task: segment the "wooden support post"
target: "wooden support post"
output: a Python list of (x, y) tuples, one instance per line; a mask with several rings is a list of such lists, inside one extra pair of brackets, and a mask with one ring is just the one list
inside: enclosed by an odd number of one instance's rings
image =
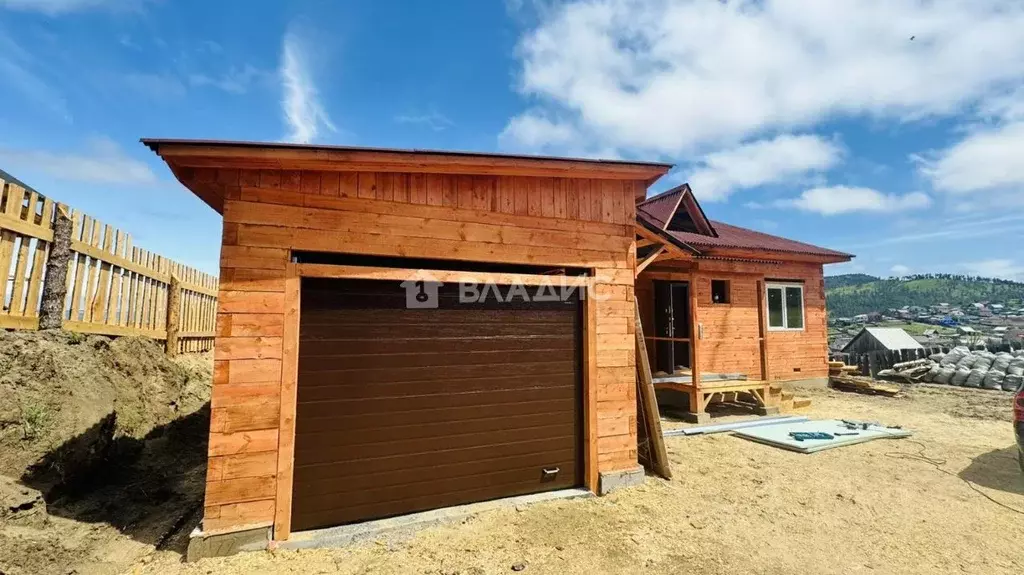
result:
[(766, 382), (771, 380), (769, 357), (766, 309), (766, 295), (765, 280), (762, 278), (756, 281), (758, 302), (758, 330), (760, 346), (761, 362), (761, 379)]
[(693, 388), (697, 391), (699, 397), (701, 384), (700, 377), (701, 373), (700, 358), (700, 342), (703, 338), (703, 330), (702, 325), (699, 319), (698, 306), (699, 301), (697, 295), (698, 289), (696, 273), (691, 273), (689, 281), (690, 310), (691, 322), (691, 379)]
[(660, 413), (657, 402), (649, 359), (647, 353), (638, 301), (635, 297), (635, 339), (638, 394), (643, 411), (643, 418), (650, 447), (650, 462), (655, 473), (666, 479), (671, 479), (671, 468), (667, 453), (660, 421)]
[(180, 317), (181, 303), (180, 304), (181, 292), (180, 282), (176, 274), (171, 273), (169, 283), (167, 301), (166, 329), (167, 333), (166, 342), (166, 354), (171, 357), (175, 357), (179, 352)]
[(69, 207), (63, 204), (57, 204), (53, 226), (53, 240), (50, 247), (50, 252), (43, 281), (39, 321), (39, 330), (60, 329), (63, 325), (66, 297), (68, 289), (68, 280), (69, 262), (72, 255), (72, 220)]

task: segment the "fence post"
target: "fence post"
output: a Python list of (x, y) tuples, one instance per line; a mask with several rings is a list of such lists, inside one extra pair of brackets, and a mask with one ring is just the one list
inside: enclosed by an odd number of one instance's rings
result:
[(180, 282), (177, 276), (171, 272), (168, 290), (166, 330), (167, 330), (166, 345), (166, 354), (171, 357), (175, 357), (179, 353), (180, 310), (180, 295), (181, 291)]
[(39, 330), (59, 329), (63, 326), (64, 314), (67, 291), (67, 278), (69, 263), (72, 253), (72, 223), (68, 206), (58, 203), (55, 212), (55, 219), (53, 225), (53, 240), (50, 247), (42, 289), (41, 301), (39, 317)]

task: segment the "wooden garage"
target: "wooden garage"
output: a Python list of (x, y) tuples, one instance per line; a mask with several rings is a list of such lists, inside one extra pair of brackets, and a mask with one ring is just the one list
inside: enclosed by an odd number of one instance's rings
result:
[(600, 493), (619, 477), (637, 474), (634, 271), (636, 266), (635, 211), (650, 185), (671, 167), (665, 164), (435, 152), (203, 141), (145, 140), (186, 187), (224, 216), (204, 532), (217, 533), (272, 526), (274, 540), (287, 540), (294, 531), (349, 523), (472, 502), (579, 486)]

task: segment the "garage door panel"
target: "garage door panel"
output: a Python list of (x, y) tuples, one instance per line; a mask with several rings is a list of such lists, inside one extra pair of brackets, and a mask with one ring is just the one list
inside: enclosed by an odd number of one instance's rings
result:
[(420, 481), (430, 481), (455, 476), (478, 475), (491, 472), (519, 469), (533, 465), (539, 460), (546, 461), (553, 467), (559, 467), (560, 471), (570, 471), (575, 460), (575, 447), (537, 453), (480, 459), (475, 456), (472, 460), (441, 464), (430, 462), (424, 466), (412, 468), (404, 465), (401, 469), (370, 472), (359, 475), (347, 475), (345, 482), (339, 482), (337, 478), (338, 470), (335, 465), (323, 465), (312, 467), (306, 470), (308, 479), (301, 494), (295, 494), (302, 499), (309, 499), (325, 493), (348, 493), (361, 490), (403, 485), (408, 483), (410, 476), (414, 476)]
[(297, 421), (297, 433), (314, 433), (326, 431), (344, 432), (353, 434), (376, 429), (384, 430), (394, 427), (403, 427), (433, 423), (444, 424), (452, 422), (462, 423), (477, 418), (511, 418), (534, 415), (545, 416), (553, 416), (560, 413), (572, 413), (576, 399), (563, 399), (552, 401), (540, 401), (501, 405), (446, 408), (400, 412), (389, 412), (385, 415), (364, 413), (347, 416), (332, 415), (316, 418), (310, 417)]
[(331, 353), (322, 355), (307, 355), (304, 351), (301, 356), (307, 368), (303, 373), (332, 369), (341, 361), (347, 361), (363, 370), (388, 370), (415, 367), (454, 366), (481, 366), (481, 375), (494, 372), (489, 366), (522, 362), (521, 354), (529, 353), (533, 361), (538, 363), (559, 362), (565, 363), (571, 361), (576, 351), (570, 347), (557, 349), (532, 348), (495, 351), (475, 351), (459, 349), (446, 352), (438, 351), (396, 351), (386, 354)]
[[(362, 443), (343, 445), (335, 443), (323, 435), (305, 436), (302, 449), (296, 449), (296, 453), (303, 461), (312, 464), (343, 459), (351, 461), (381, 457), (428, 453), (464, 449), (481, 448), (510, 443), (518, 443), (548, 439), (555, 441), (566, 439), (570, 445), (575, 435), (558, 436), (559, 433), (565, 433), (567, 429), (571, 432), (571, 425), (557, 424), (535, 427), (504, 429), (497, 433), (471, 433), (461, 434), (458, 429), (451, 429), (449, 434), (422, 438), (404, 438), (399, 440), (377, 441), (378, 437), (366, 437), (367, 441)], [(502, 443), (496, 444), (499, 439)]]
[(397, 350), (415, 349), (419, 354), (446, 353), (451, 351), (453, 344), (457, 344), (461, 352), (486, 352), (536, 350), (576, 350), (575, 338), (572, 334), (558, 335), (505, 335), (464, 337), (452, 336), (447, 338), (439, 335), (419, 338), (399, 337), (372, 339), (363, 334), (352, 338), (306, 338), (303, 342), (302, 357), (307, 358), (323, 356), (343, 357), (378, 354), (395, 354)]
[[(497, 431), (521, 429), (554, 425), (570, 426), (575, 422), (576, 414), (571, 411), (515, 416), (499, 417), (500, 411), (495, 409), (490, 416), (477, 417), (473, 419), (461, 419), (444, 422), (438, 422), (432, 419), (428, 423), (400, 426), (374, 427), (372, 442), (382, 442), (403, 440), (413, 434), (421, 438), (439, 438), (457, 433), (489, 434)], [(357, 433), (338, 433), (337, 429), (310, 430), (308, 425), (296, 433), (309, 437), (308, 442), (328, 441), (337, 446), (353, 446), (367, 442), (367, 438)], [(334, 418), (322, 418), (315, 421), (328, 422)]]
[(300, 472), (311, 481), (334, 477), (339, 484), (345, 482), (338, 477), (353, 478), (379, 473), (405, 471), (414, 476), (419, 470), (429, 467), (447, 468), (459, 464), (488, 461), (493, 462), (501, 459), (518, 458), (525, 465), (534, 464), (542, 466), (552, 461), (552, 455), (568, 450), (575, 450), (577, 446), (563, 438), (548, 439), (510, 443), (409, 455), (367, 458), (362, 460), (353, 460), (319, 463), (304, 463), (296, 468), (296, 473)]
[(343, 368), (337, 365), (333, 366), (322, 364), (320, 370), (300, 370), (299, 378), (308, 382), (306, 386), (325, 385), (329, 386), (355, 381), (361, 381), (367, 384), (418, 381), (428, 382), (443, 379), (461, 379), (479, 377), (483, 375), (512, 373), (534, 376), (543, 381), (546, 377), (564, 374), (567, 368), (564, 360), (555, 362), (526, 362), (495, 364), (485, 367), (490, 369), (481, 370), (481, 366), (438, 366), (397, 368), (389, 370), (365, 369), (358, 367)]
[[(428, 481), (421, 480), (424, 476), (417, 475), (414, 479), (407, 474), (403, 482), (387, 485), (367, 486), (363, 489), (353, 490), (344, 485), (344, 491), (335, 491), (328, 488), (316, 493), (309, 491), (296, 493), (296, 500), (305, 503), (314, 504), (323, 509), (371, 504), (431, 495), (446, 496), (458, 496), (458, 491), (490, 485), (494, 486), (545, 480), (543, 470), (534, 470), (521, 466), (516, 468), (506, 469), (488, 469), (466, 472), (468, 468), (458, 469), (459, 473), (446, 475), (437, 474)], [(570, 467), (574, 461), (571, 457), (560, 461), (552, 461), (548, 470), (560, 470), (547, 481), (553, 488), (564, 488), (573, 486), (571, 473), (561, 474), (561, 466)]]
[(303, 324), (302, 341), (314, 340), (318, 338), (331, 339), (355, 339), (364, 338), (386, 340), (393, 337), (409, 338), (457, 337), (460, 333), (478, 337), (524, 336), (535, 335), (539, 333), (552, 336), (572, 336), (572, 329), (565, 326), (563, 322), (536, 322), (505, 325), (498, 323), (470, 324), (440, 324), (436, 322), (419, 321), (402, 323), (399, 330), (396, 334), (396, 326), (378, 323), (367, 323), (339, 325), (334, 323), (321, 325), (311, 324)]
[(381, 397), (370, 399), (348, 399), (312, 402), (299, 401), (297, 408), (297, 418), (310, 417), (323, 417), (333, 415), (352, 415), (362, 413), (372, 413), (387, 414), (394, 411), (407, 411), (421, 409), (432, 409), (446, 407), (459, 407), (505, 405), (519, 401), (535, 401), (564, 398), (572, 393), (573, 386), (565, 387), (546, 387), (515, 390), (467, 392), (440, 395), (427, 393), (422, 395), (401, 397)]
[[(312, 385), (304, 389), (300, 402), (311, 402), (342, 399), (364, 399), (386, 397), (401, 397), (422, 395), (426, 393), (440, 394), (488, 391), (509, 391), (535, 387), (539, 385), (536, 376), (489, 376), (469, 378), (455, 378), (432, 382), (427, 385), (420, 381), (381, 382), (370, 384), (360, 379), (339, 384), (331, 385), (327, 377), (314, 377), (311, 373), (309, 380), (320, 381), (322, 385)], [(575, 386), (576, 373), (567, 372), (545, 376), (547, 386)]]
[[(580, 318), (578, 301), (473, 305), (460, 304), (453, 286), (441, 287), (438, 309), (406, 310), (404, 290), (395, 282), (302, 280), (293, 508), (293, 527), (297, 530), (578, 485), (582, 478), (580, 394)], [(555, 477), (546, 476), (543, 469), (559, 468)]]
[[(317, 307), (317, 314), (303, 324), (310, 327), (361, 325), (369, 325), (380, 324), (398, 327), (409, 324), (425, 324), (462, 326), (466, 325), (500, 327), (507, 324), (509, 309), (484, 309), (473, 306), (461, 306), (455, 309), (404, 309), (404, 298), (396, 308), (379, 307), (372, 309), (361, 309), (321, 307), (303, 297), (304, 308)], [(548, 309), (544, 310), (526, 309), (516, 310), (517, 322), (531, 325), (544, 324), (565, 330), (565, 316), (574, 314), (574, 309), (569, 305), (563, 309)]]
[[(311, 529), (359, 521), (367, 517), (385, 517), (493, 499), (535, 493), (539, 490), (519, 480), (505, 484), (487, 484), (479, 483), (471, 488), (457, 487), (455, 492), (407, 497), (394, 501), (368, 503), (363, 505), (347, 505), (344, 499), (338, 502), (341, 507), (334, 509), (324, 509), (318, 505), (303, 517), (308, 524), (307, 529)], [(567, 488), (553, 483), (551, 488), (546, 490)]]

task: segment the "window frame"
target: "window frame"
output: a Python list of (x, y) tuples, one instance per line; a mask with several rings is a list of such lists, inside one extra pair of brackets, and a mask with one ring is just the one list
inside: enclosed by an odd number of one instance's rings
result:
[[(710, 293), (712, 305), (731, 305), (731, 281), (726, 279), (711, 279), (711, 288)], [(724, 291), (725, 299), (721, 301), (715, 301), (714, 296), (715, 291), (714, 286), (716, 282), (721, 282), (724, 286)]]
[[(787, 331), (794, 332), (805, 331), (806, 323), (806, 306), (804, 284), (797, 282), (765, 282), (765, 320), (767, 330), (783, 332)], [(796, 328), (788, 326), (788, 315), (786, 307), (786, 288), (799, 288), (800, 292), (801, 327)], [(769, 299), (768, 294), (771, 289), (779, 289), (782, 293), (782, 303), (783, 307), (782, 312), (783, 326), (780, 327), (772, 326), (770, 319), (771, 313), (769, 307)]]

